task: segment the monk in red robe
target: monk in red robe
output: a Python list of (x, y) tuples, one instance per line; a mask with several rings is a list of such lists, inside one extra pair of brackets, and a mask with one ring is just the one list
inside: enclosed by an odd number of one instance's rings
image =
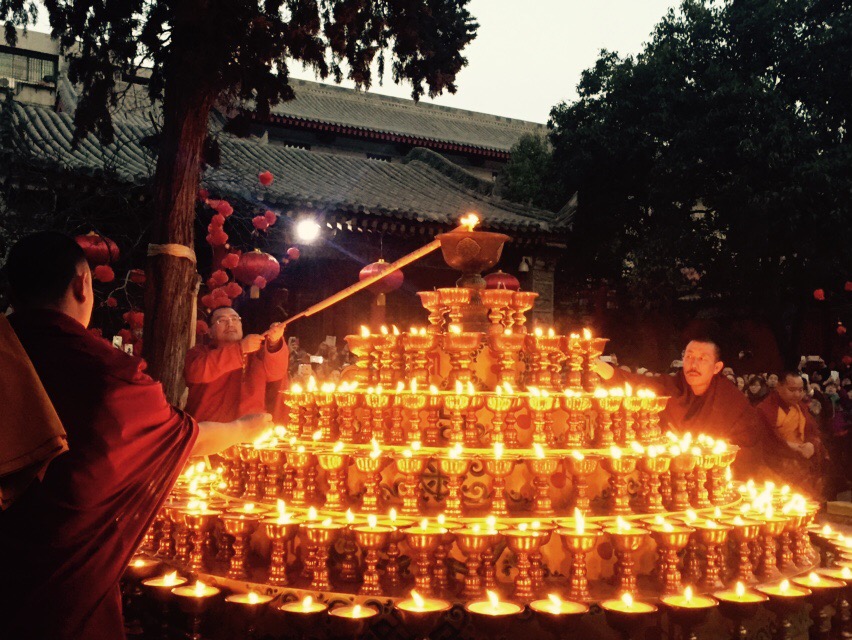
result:
[(93, 306), (92, 276), (82, 251), (72, 239), (59, 233), (43, 232), (21, 240), (11, 251), (6, 267), (14, 309), (9, 321), (34, 367), (66, 431), (68, 450), (51, 461), (40, 480), (35, 480), (0, 517), (0, 638), (11, 640), (112, 640), (125, 638), (118, 580), (190, 455), (206, 455), (258, 437), (272, 424), (269, 415), (233, 423), (196, 423), (193, 418), (167, 404), (161, 385), (144, 373), (145, 362), (119, 350), (87, 330)]
[(197, 345), (187, 353), (184, 374), (188, 389), (186, 411), (200, 420), (229, 421), (241, 415), (266, 411), (267, 387), (274, 386), (273, 393), (286, 384), (289, 361), (289, 351), (283, 339), (284, 325), (275, 322), (263, 335), (251, 334), (244, 336), (240, 316), (230, 306), (212, 310), (210, 317), (210, 345)]
[(805, 398), (804, 381), (798, 371), (789, 371), (778, 376), (778, 384), (756, 408), (774, 443), (777, 454), (768, 461), (770, 466), (790, 484), (803, 488), (814, 497), (822, 497), (828, 457), (819, 435), (819, 427), (809, 411), (809, 405)]
[(649, 388), (660, 396), (671, 396), (661, 417), (664, 426), (677, 433), (691, 432), (695, 436), (703, 434), (722, 439), (739, 447), (734, 469), (741, 476), (752, 477), (756, 480), (775, 478), (764, 462), (764, 446), (767, 441), (767, 430), (746, 398), (730, 381), (719, 374), (724, 367), (719, 348), (712, 338), (702, 338), (689, 341), (684, 352), (682, 370), (674, 376), (649, 377), (626, 373), (598, 360), (596, 372), (612, 386), (628, 382), (635, 388)]

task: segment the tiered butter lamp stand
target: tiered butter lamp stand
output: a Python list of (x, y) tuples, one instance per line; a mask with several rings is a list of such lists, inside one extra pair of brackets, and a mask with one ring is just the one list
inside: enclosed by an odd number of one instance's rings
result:
[[(255, 627), (258, 616), (288, 619), (296, 629), (327, 618), (327, 627), (367, 633), (371, 624), (391, 614), (421, 638), (448, 616), (456, 626), (469, 620), (475, 630), (509, 634), (514, 619), (528, 611), (544, 630), (561, 636), (596, 602), (625, 638), (662, 614), (693, 638), (708, 609), (721, 605), (742, 638), (742, 622), (754, 613), (755, 602), (788, 602), (760, 582), (790, 579), (793, 590), (814, 589), (791, 581), (815, 566), (808, 533), (818, 506), (784, 487), (733, 483), (730, 470), (737, 448), (700, 434), (671, 434), (660, 428), (660, 415), (667, 401), (646, 389), (601, 386), (591, 367), (606, 343), (585, 329), (565, 336), (526, 321), (537, 294), (509, 289), (486, 290), (479, 273), (496, 265), (507, 236), (464, 228), (439, 236), (446, 262), (463, 273), (458, 286), (421, 292), (426, 325), (401, 332), (394, 328), (362, 329), (345, 338), (357, 360), (336, 386), (310, 383), (284, 392), (288, 419), (269, 438), (228, 450), (222, 469), (188, 468), (139, 550), (185, 580), (198, 580), (227, 592), (260, 594), (226, 601)], [(191, 584), (180, 591), (182, 605), (196, 620), (206, 612), (194, 599)], [(154, 580), (148, 588), (163, 602), (170, 594)]]

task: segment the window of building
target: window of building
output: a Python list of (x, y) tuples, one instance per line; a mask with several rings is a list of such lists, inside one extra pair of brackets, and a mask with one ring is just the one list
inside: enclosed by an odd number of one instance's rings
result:
[(27, 51), (4, 46), (0, 46), (0, 77), (7, 77), (20, 81), (38, 84), (55, 84), (58, 60), (56, 56), (31, 51)]

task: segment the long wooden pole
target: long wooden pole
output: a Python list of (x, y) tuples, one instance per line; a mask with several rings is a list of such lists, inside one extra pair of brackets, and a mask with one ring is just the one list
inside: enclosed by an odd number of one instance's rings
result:
[[(322, 301), (295, 315), (285, 321), (285, 326), (302, 318), (313, 315), (339, 302), (377, 282), (392, 272), (398, 270), (431, 253), (440, 247), (440, 241), (436, 239), (431, 242), (393, 262), (383, 271), (358, 282), (336, 293)], [(467, 230), (467, 226), (461, 226), (457, 229)]]

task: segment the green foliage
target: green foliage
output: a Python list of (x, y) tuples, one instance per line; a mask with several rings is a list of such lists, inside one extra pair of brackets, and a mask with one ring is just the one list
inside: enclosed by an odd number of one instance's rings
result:
[[(134, 74), (142, 63), (153, 68), (149, 86), (152, 99), (161, 100), (169, 82), (186, 84), (193, 92), (215, 96), (222, 104), (232, 100), (250, 101), (261, 118), (279, 101), (292, 99), (293, 93), (288, 84), (288, 62), (297, 62), (314, 69), (323, 79), (331, 74), (339, 81), (346, 75), (360, 86), (369, 87), (373, 81), (371, 66), (375, 60), (383, 70), (386, 52), (391, 56), (394, 81), (411, 81), (415, 99), (427, 91), (432, 96), (455, 89), (454, 79), (466, 62), (460, 51), (475, 37), (476, 25), (466, 8), (466, 0), (178, 0), (44, 0), (53, 32), (71, 59), (69, 73), (71, 81), (82, 85), (81, 99), (76, 115), (77, 133), (95, 132), (107, 142), (112, 136), (110, 109), (116, 103), (116, 81), (124, 74)], [(6, 39), (14, 45), (16, 37), (15, 27), (33, 23), (37, 8), (32, 0), (0, 0), (0, 20), (6, 21)]]
[[(839, 287), (852, 273), (852, 170), (852, 146), (848, 135), (852, 110), (852, 4), (848, 1), (778, 0), (688, 0), (660, 21), (641, 54), (633, 58), (602, 51), (596, 64), (582, 74), (577, 102), (557, 105), (551, 112), (553, 154), (548, 195), (550, 206), (560, 206), (575, 190), (580, 194), (575, 226), (578, 240), (571, 255), (576, 275), (622, 276), (642, 302), (662, 305), (689, 290), (699, 289), (706, 295), (721, 295), (756, 308), (777, 308), (786, 301), (809, 298), (811, 289)], [(681, 270), (702, 277), (686, 279)], [(706, 212), (701, 217), (693, 214), (697, 206)]]
[(521, 203), (530, 203), (539, 205), (543, 196), (543, 189), (551, 157), (551, 153), (548, 142), (540, 136), (532, 134), (524, 134), (512, 148), (510, 152), (510, 159), (505, 166), (498, 179), (501, 196), (513, 201)]

